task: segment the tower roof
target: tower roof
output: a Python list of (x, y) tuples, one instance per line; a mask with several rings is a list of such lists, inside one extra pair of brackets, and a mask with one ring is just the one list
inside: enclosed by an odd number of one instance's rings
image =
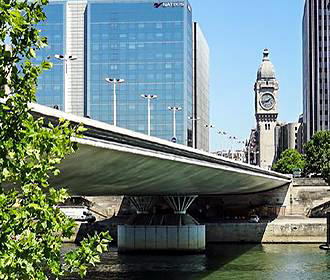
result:
[(263, 59), (261, 64), (259, 67), (257, 74), (257, 80), (268, 79), (275, 79), (275, 71), (274, 67), (269, 58), (269, 51), (268, 49), (264, 49), (263, 54)]

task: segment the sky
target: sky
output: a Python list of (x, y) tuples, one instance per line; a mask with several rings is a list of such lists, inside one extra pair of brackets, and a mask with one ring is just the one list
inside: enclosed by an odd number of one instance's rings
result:
[[(242, 140), (249, 138), (250, 130), (256, 126), (254, 107), (254, 85), (258, 68), (261, 63), (263, 48), (270, 48), (270, 58), (275, 68), (276, 74), (280, 87), (278, 106), (279, 114), (278, 120), (285, 122), (297, 122), (299, 116), (302, 112), (302, 21), (304, 0), (189, 0), (193, 10), (193, 19), (199, 23), (209, 44), (210, 50), (210, 123), (216, 127), (210, 130), (210, 150), (214, 151), (231, 147), (231, 142), (224, 136), (220, 136), (217, 131), (223, 131)], [(240, 144), (235, 144), (234, 148), (239, 148)]]

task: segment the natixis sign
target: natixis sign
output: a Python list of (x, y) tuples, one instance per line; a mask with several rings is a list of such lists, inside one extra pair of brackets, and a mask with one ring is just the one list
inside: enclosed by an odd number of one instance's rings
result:
[(183, 7), (185, 6), (184, 2), (157, 2), (159, 3), (154, 3), (154, 7), (157, 8), (172, 8)]

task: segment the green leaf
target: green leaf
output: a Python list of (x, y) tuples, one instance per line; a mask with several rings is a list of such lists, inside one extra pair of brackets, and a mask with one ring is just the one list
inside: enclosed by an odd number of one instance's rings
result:
[(34, 49), (32, 48), (31, 47), (29, 51), (31, 56), (31, 57), (35, 58), (36, 57), (36, 53)]
[(52, 68), (53, 67), (53, 63), (52, 63), (48, 61), (43, 61), (41, 65), (44, 70), (48, 70)]

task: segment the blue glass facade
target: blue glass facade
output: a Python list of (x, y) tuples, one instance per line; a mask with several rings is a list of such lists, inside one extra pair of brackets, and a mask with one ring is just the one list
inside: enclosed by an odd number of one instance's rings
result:
[(37, 96), (38, 103), (52, 107), (56, 105), (62, 110), (64, 110), (64, 66), (62, 61), (53, 59), (55, 54), (65, 54), (65, 24), (66, 4), (63, 2), (54, 2), (45, 8), (45, 12), (47, 16), (47, 21), (43, 23), (39, 26), (42, 31), (42, 36), (46, 36), (48, 39), (48, 47), (43, 49), (38, 52), (36, 60), (39, 64), (49, 56), (54, 65), (52, 69), (43, 73), (39, 78)]
[[(106, 82), (105, 78), (120, 78), (126, 81), (117, 88), (117, 126), (140, 132), (147, 133), (147, 101), (141, 98), (141, 94), (149, 94), (158, 95), (157, 99), (151, 101), (151, 135), (170, 140), (173, 135), (173, 113), (167, 109), (170, 105), (179, 107), (183, 109), (176, 113), (176, 129), (177, 143), (192, 145), (192, 122), (188, 118), (193, 116), (193, 80), (192, 19), (191, 8), (187, 1), (169, 1), (155, 6), (155, 0), (89, 0), (83, 13), (67, 4), (80, 2), (75, 0), (59, 2), (50, 0), (50, 4), (46, 9), (47, 21), (40, 26), (44, 35), (48, 37), (49, 47), (41, 52), (38, 57), (40, 61), (48, 56), (52, 57), (56, 54), (71, 54), (66, 52), (66, 42), (70, 42), (69, 52), (81, 47), (81, 42), (76, 48), (72, 45), (75, 41), (72, 36), (73, 32), (69, 27), (76, 21), (80, 12), (84, 20), (84, 57), (79, 56), (78, 60), (84, 65), (85, 81), (83, 87), (85, 92), (79, 96), (84, 96), (84, 114), (94, 119), (113, 124), (113, 85)], [(44, 73), (40, 78), (37, 98), (39, 103), (51, 106), (57, 105), (64, 111), (64, 67), (63, 62), (52, 59), (54, 65), (53, 69)], [(79, 23), (75, 28), (79, 32)], [(68, 28), (68, 35), (64, 32)], [(175, 5), (166, 5), (173, 2)], [(70, 96), (75, 93), (70, 92)]]
[(87, 68), (88, 73), (87, 77), (87, 113), (91, 118), (113, 123), (113, 86), (105, 82), (106, 77), (125, 79), (126, 82), (120, 85), (117, 91), (117, 125), (123, 127), (147, 134), (147, 102), (139, 96), (143, 94), (156, 94), (158, 98), (152, 101), (151, 126), (151, 135), (166, 139), (171, 139), (173, 132), (172, 115), (167, 106), (178, 106), (184, 109), (176, 114), (177, 138), (179, 143), (187, 144), (188, 129), (191, 130), (191, 124), (187, 117), (192, 115), (192, 22), (191, 13), (185, 7), (167, 8), (154, 8), (154, 1), (142, 1), (138, 3), (114, 3), (110, 0), (102, 2), (98, 1), (90, 1), (88, 5)]

